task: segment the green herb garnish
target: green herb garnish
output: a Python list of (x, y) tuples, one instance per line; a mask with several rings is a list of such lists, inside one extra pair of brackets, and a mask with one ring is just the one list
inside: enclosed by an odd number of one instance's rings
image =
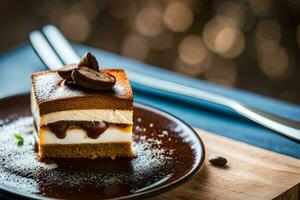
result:
[(88, 139), (88, 137), (86, 136), (84, 136), (84, 139)]
[(24, 142), (24, 140), (22, 136), (21, 135), (16, 133), (15, 135), (14, 135), (17, 142), (17, 146), (19, 147), (23, 146)]

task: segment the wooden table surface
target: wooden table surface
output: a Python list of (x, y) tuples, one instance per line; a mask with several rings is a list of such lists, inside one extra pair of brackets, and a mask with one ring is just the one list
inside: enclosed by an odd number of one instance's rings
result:
[(260, 200), (261, 199), (291, 199), (300, 200), (300, 160), (262, 149), (207, 132), (197, 130), (205, 145), (206, 151), (206, 157), (212, 154), (224, 156), (229, 160), (226, 168), (215, 167), (206, 160), (202, 169), (189, 181), (183, 185), (173, 190), (151, 198), (154, 200), (166, 200), (183, 199), (194, 200), (203, 199), (207, 200), (214, 199), (230, 200), (239, 199), (245, 200), (250, 199)]

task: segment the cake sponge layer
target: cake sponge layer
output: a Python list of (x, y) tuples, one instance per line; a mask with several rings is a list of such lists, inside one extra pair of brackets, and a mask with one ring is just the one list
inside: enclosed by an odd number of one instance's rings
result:
[(91, 144), (76, 144), (62, 145), (56, 144), (40, 145), (39, 148), (39, 156), (41, 159), (46, 158), (89, 158), (91, 159), (109, 157), (113, 159), (117, 157), (133, 157), (135, 156), (132, 150), (132, 146), (131, 143), (127, 143), (123, 142), (125, 143), (113, 143)]

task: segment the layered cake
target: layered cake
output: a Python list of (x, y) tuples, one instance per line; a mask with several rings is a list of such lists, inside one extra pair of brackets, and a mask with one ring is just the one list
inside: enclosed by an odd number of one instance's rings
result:
[(36, 136), (39, 148), (39, 158), (88, 158), (109, 157), (113, 159), (117, 157), (133, 157), (132, 142), (133, 106), (133, 95), (131, 87), (123, 69), (99, 69), (98, 64), (94, 56), (89, 53), (82, 58), (79, 64), (66, 66), (59, 70), (53, 70), (34, 73), (32, 77), (31, 107), (36, 129)]

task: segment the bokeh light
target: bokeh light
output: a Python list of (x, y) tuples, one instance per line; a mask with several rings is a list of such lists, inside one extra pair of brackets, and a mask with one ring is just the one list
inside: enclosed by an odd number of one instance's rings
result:
[(285, 49), (278, 44), (274, 42), (270, 42), (268, 47), (267, 47), (262, 48), (261, 46), (258, 56), (258, 62), (261, 69), (264, 74), (269, 77), (272, 78), (276, 79), (277, 78), (281, 78), (287, 73), (289, 65), (289, 58), (287, 53)]
[(203, 35), (204, 40), (209, 49), (214, 52), (225, 58), (234, 58), (240, 55), (242, 52), (245, 46), (245, 41), (243, 33), (229, 20), (226, 18), (220, 16), (216, 16), (216, 17), (207, 22), (204, 28)]
[(196, 35), (188, 35), (180, 43), (178, 51), (180, 59), (186, 63), (190, 64), (191, 65), (195, 65), (199, 64), (205, 60), (209, 55), (210, 54), (208, 50), (204, 44), (200, 36)]
[(150, 37), (156, 36), (161, 33), (163, 29), (162, 22), (162, 12), (161, 10), (154, 7), (147, 7), (142, 9), (138, 12), (138, 13), (135, 20), (135, 25), (138, 32), (142, 35)]
[(225, 58), (234, 58), (240, 55), (244, 49), (245, 47), (245, 41), (244, 36), (242, 32), (236, 29), (228, 28), (224, 28), (224, 29), (220, 31), (217, 35), (215, 39), (214, 46), (215, 52), (219, 54), (221, 56)]
[(194, 17), (193, 18), (193, 13), (191, 9), (185, 2), (181, 1), (175, 1), (168, 4), (164, 11), (163, 20), (166, 26), (167, 27), (171, 30), (175, 32), (183, 32), (185, 31), (192, 25)]
[(210, 54), (200, 63), (194, 64), (190, 64), (185, 62), (180, 59), (180, 57), (177, 58), (174, 63), (174, 70), (175, 70), (181, 73), (192, 76), (198, 76), (202, 74), (210, 68), (212, 64), (212, 55)]
[(60, 27), (65, 35), (73, 41), (78, 42), (82, 42), (86, 41), (90, 34), (91, 28), (91, 26), (88, 20), (84, 15), (77, 13), (65, 13), (67, 14), (63, 15), (60, 23)]
[(121, 50), (121, 54), (124, 56), (134, 59), (139, 60), (143, 60), (147, 57), (149, 49), (149, 47), (146, 39), (141, 36), (137, 34), (129, 34), (124, 40), (122, 44)]
[(218, 33), (225, 28), (236, 28), (232, 22), (225, 18), (220, 16), (218, 16), (211, 19), (207, 22), (206, 23), (203, 32), (203, 39), (208, 48), (212, 51), (215, 51), (215, 49), (214, 45), (215, 39)]

